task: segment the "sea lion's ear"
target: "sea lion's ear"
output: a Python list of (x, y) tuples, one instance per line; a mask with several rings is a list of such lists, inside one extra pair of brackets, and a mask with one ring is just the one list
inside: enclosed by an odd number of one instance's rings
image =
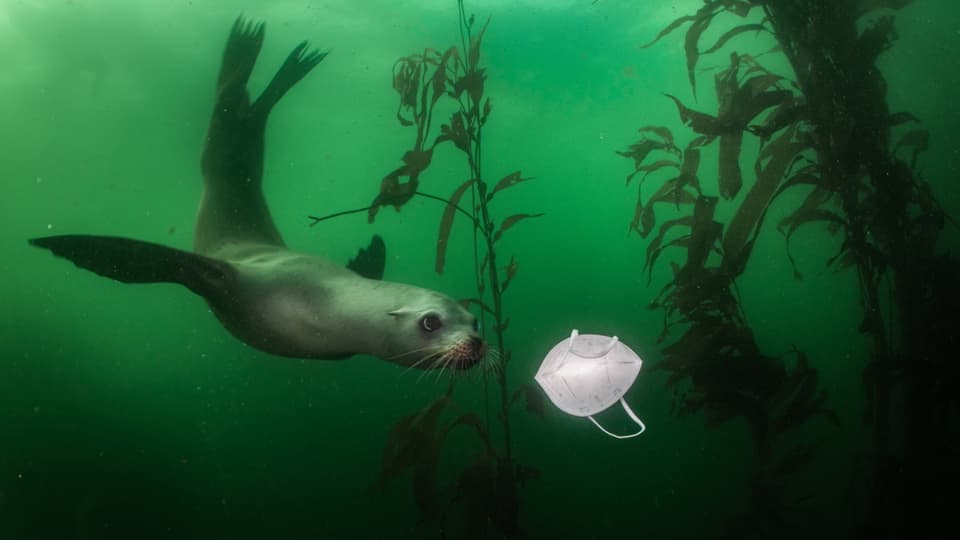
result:
[(413, 311), (406, 309), (400, 309), (396, 310), (390, 311), (387, 314), (394, 317), (400, 317), (411, 313)]
[(378, 235), (374, 235), (371, 240), (370, 245), (366, 248), (361, 248), (356, 256), (348, 262), (347, 267), (360, 275), (369, 279), (381, 280), (384, 274), (386, 257), (384, 240)]

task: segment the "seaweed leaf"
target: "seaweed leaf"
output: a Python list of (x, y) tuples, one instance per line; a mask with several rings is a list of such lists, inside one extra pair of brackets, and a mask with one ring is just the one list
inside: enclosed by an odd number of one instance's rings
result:
[(638, 167), (629, 175), (627, 177), (627, 184), (638, 174), (642, 172), (645, 173), (641, 179), (642, 183), (648, 175), (665, 167), (669, 167), (680, 168), (680, 163), (673, 160), (659, 160), (655, 162), (647, 165)]
[(701, 155), (700, 150), (701, 145), (705, 139), (703, 137), (692, 140), (683, 153), (683, 160), (680, 169), (679, 178), (681, 186), (691, 185), (698, 193), (702, 192), (697, 174), (699, 168)]
[(838, 272), (844, 269), (858, 265), (858, 257), (854, 250), (850, 249), (850, 242), (845, 240), (843, 244), (836, 254), (830, 257), (825, 264), (826, 267), (835, 266), (835, 271)]
[(753, 31), (759, 32), (768, 30), (763, 24), (756, 23), (752, 24), (745, 24), (733, 28), (722, 35), (713, 46), (701, 52), (701, 54), (708, 54), (716, 51), (722, 47), (731, 39), (742, 33)]
[(733, 13), (742, 18), (745, 18), (754, 7), (758, 7), (760, 3), (753, 0), (721, 0), (722, 5), (726, 11)]
[(719, 174), (719, 192), (723, 198), (730, 199), (736, 196), (742, 185), (742, 175), (739, 162), (743, 135), (742, 131), (738, 130), (721, 136), (719, 140), (719, 154), (718, 158)]
[(394, 206), (397, 210), (414, 196), (418, 186), (418, 181), (416, 177), (411, 177), (407, 182), (401, 183), (399, 180), (400, 176), (407, 170), (407, 166), (405, 165), (390, 173), (382, 179), (380, 190), (368, 210), (368, 222), (372, 223), (380, 207), (390, 205)]
[(435, 68), (432, 80), (432, 89), (433, 93), (432, 98), (431, 105), (435, 105), (444, 94), (445, 87), (448, 81), (447, 70), (447, 63), (451, 57), (456, 58), (457, 52), (456, 47), (450, 47), (443, 55), (438, 66)]
[[(490, 252), (485, 250), (484, 256), (479, 266), (478, 276), (482, 276), (486, 275), (487, 269), (488, 263), (489, 265)], [(482, 278), (478, 280), (478, 294), (482, 295), (485, 291), (485, 282)]]
[(464, 193), (476, 182), (476, 179), (470, 179), (459, 186), (450, 199), (444, 210), (441, 220), (438, 237), (435, 269), (438, 274), (442, 274), (445, 264), (445, 254), (451, 229), (457, 210), (457, 206)]
[(816, 190), (811, 192), (799, 208), (781, 220), (777, 227), (786, 238), (788, 242), (793, 233), (802, 225), (814, 222), (823, 222), (832, 224), (838, 227), (848, 227), (847, 221), (838, 214), (832, 211), (821, 208), (818, 206), (826, 201), (832, 194), (824, 190)]
[(545, 417), (545, 403), (543, 397), (543, 393), (527, 383), (523, 383), (515, 390), (511, 398), (510, 403), (512, 404), (523, 398), (525, 405), (525, 410), (541, 419)]
[(674, 101), (682, 122), (690, 127), (696, 132), (703, 135), (713, 136), (717, 136), (721, 134), (723, 130), (716, 117), (688, 108), (677, 98), (670, 94), (663, 94), (667, 97)]
[(458, 99), (465, 90), (474, 103), (479, 103), (481, 97), (483, 93), (484, 85), (486, 77), (484, 69), (475, 69), (467, 73), (455, 81), (453, 89), (453, 96)]
[(893, 152), (894, 154), (904, 147), (913, 147), (913, 151), (911, 156), (910, 167), (915, 168), (919, 153), (928, 149), (929, 143), (929, 134), (928, 130), (919, 129), (913, 130), (906, 133), (899, 139), (894, 147)]
[(911, 122), (916, 123), (920, 123), (920, 121), (917, 117), (912, 114), (908, 112), (900, 112), (889, 115), (888, 120), (888, 126), (893, 127), (904, 123)]
[(433, 147), (426, 150), (412, 150), (405, 152), (402, 160), (406, 166), (402, 174), (406, 176), (415, 177), (425, 170), (429, 165), (432, 159)]
[(688, 16), (683, 16), (673, 21), (666, 27), (650, 42), (644, 45), (640, 46), (640, 48), (648, 48), (673, 31), (686, 23), (697, 20), (698, 15), (686, 15)]
[(793, 187), (801, 185), (810, 185), (815, 187), (807, 196), (803, 203), (787, 216), (782, 219), (776, 227), (785, 236), (786, 252), (793, 269), (795, 279), (802, 279), (802, 275), (799, 271), (790, 249), (790, 237), (801, 224), (815, 220), (807, 217), (813, 211), (833, 197), (834, 192), (822, 186), (822, 179), (816, 173), (818, 166), (812, 163), (798, 171), (779, 187), (773, 198), (776, 198), (785, 191)]
[[(661, 141), (655, 139), (645, 138), (631, 145), (627, 151), (617, 151), (617, 154), (634, 160), (635, 172), (628, 176), (627, 180), (628, 184), (630, 179), (641, 168), (648, 155), (652, 152), (657, 150), (661, 150), (680, 155), (680, 150), (673, 144), (672, 135)], [(645, 130), (641, 128), (641, 132)]]
[(458, 303), (466, 309), (469, 309), (471, 305), (476, 305), (480, 307), (483, 311), (491, 315), (495, 315), (495, 313), (492, 308), (491, 308), (479, 298), (468, 298), (459, 300)]
[(756, 82), (755, 86), (743, 85), (747, 91), (737, 94), (738, 102), (736, 106), (736, 118), (735, 122), (739, 129), (743, 129), (761, 113), (767, 109), (779, 106), (794, 98), (788, 90), (771, 90), (763, 91), (757, 90), (760, 85), (770, 81), (765, 77), (756, 77), (747, 82)]
[[(723, 238), (724, 266), (736, 276), (742, 270), (742, 266), (749, 254), (752, 243), (748, 241), (758, 228), (767, 208), (783, 178), (784, 174), (797, 153), (807, 148), (807, 143), (793, 140), (797, 130), (795, 125), (765, 147), (758, 157), (755, 167), (757, 171), (757, 179), (728, 225)], [(761, 165), (765, 160), (767, 165)]]
[(502, 190), (513, 186), (525, 181), (532, 180), (532, 177), (521, 177), (520, 171), (516, 171), (507, 175), (498, 182), (490, 193), (486, 195), (486, 201), (488, 202), (493, 199), (494, 194)]
[(508, 217), (503, 221), (493, 238), (493, 242), (497, 242), (503, 234), (517, 223), (525, 219), (541, 217), (545, 213), (529, 214), (522, 213), (520, 214), (515, 214)]
[(507, 288), (512, 279), (514, 278), (519, 268), (517, 261), (515, 260), (515, 256), (511, 256), (511, 260), (505, 268), (505, 276), (501, 285), (501, 294), (506, 291)]
[(402, 113), (405, 108), (413, 110), (416, 118), (417, 98), (419, 94), (420, 77), (423, 67), (417, 56), (410, 56), (399, 60), (394, 64), (393, 79), (393, 88), (401, 96), (396, 113), (397, 119), (405, 126), (414, 125), (414, 120), (410, 120), (404, 117)]
[(478, 34), (472, 37), (469, 48), (468, 59), (468, 69), (475, 70), (479, 61), (480, 53), (480, 48), (483, 37), (491, 19), (489, 15), (488, 17)]
[(455, 427), (464, 426), (473, 428), (483, 443), (488, 452), (493, 452), (493, 450), (487, 429), (482, 419), (475, 413), (469, 412), (461, 415), (447, 424), (444, 429), (442, 437), (445, 438)]
[(663, 242), (668, 231), (676, 226), (686, 226), (691, 227), (693, 223), (693, 216), (685, 216), (667, 221), (662, 224), (657, 235), (649, 244), (646, 253), (646, 259), (644, 267), (648, 273), (648, 285), (651, 280), (653, 267), (660, 254), (666, 249), (670, 247), (685, 247), (687, 242), (692, 234), (687, 234), (679, 237), (665, 244)]
[(389, 481), (405, 470), (416, 466), (423, 461), (435, 460), (437, 455), (432, 451), (438, 446), (437, 433), (437, 420), (450, 401), (449, 393), (438, 398), (419, 411), (404, 417), (395, 423), (391, 430), (384, 448), (378, 484), (381, 488)]
[(696, 88), (695, 69), (699, 58), (698, 43), (701, 35), (708, 27), (716, 11), (708, 12), (704, 12), (705, 7), (698, 11), (697, 18), (688, 30), (685, 36), (685, 45), (684, 45), (686, 56), (688, 77), (694, 97), (696, 98)]
[(404, 126), (407, 127), (414, 125), (414, 122), (403, 117), (402, 114), (401, 109), (398, 108), (396, 115), (397, 120)]
[(637, 202), (635, 206), (634, 215), (629, 226), (628, 231), (633, 230), (638, 232), (644, 239), (655, 224), (652, 220), (652, 216), (646, 216), (645, 207), (643, 203), (642, 192), (638, 190)]
[(764, 140), (768, 139), (775, 133), (780, 130), (801, 119), (806, 112), (806, 106), (795, 97), (791, 95), (783, 100), (766, 118), (762, 125), (751, 125), (747, 128), (750, 132)]
[[(802, 280), (802, 274), (800, 273), (790, 249), (790, 240), (794, 232), (800, 227), (805, 224), (817, 222), (826, 223), (831, 233), (840, 228), (849, 226), (846, 220), (838, 214), (832, 211), (816, 207), (833, 194), (823, 190), (816, 190), (809, 194), (807, 198), (797, 210), (782, 220), (778, 227), (784, 236), (788, 258), (794, 270), (794, 277)], [(837, 256), (833, 256), (826, 264), (830, 266)], [(842, 254), (846, 248), (842, 248), (838, 256)]]
[[(696, 199), (694, 195), (684, 189), (687, 178), (681, 175), (663, 183), (660, 187), (649, 199), (645, 205), (638, 201), (637, 210), (631, 228), (639, 233), (642, 237), (646, 238), (652, 230), (656, 222), (653, 207), (654, 203), (672, 203), (678, 206), (682, 204), (693, 204)], [(639, 222), (640, 228), (636, 228)]]
[(653, 125), (640, 127), (638, 130), (639, 133), (652, 133), (660, 137), (670, 148), (676, 149), (672, 132), (667, 127), (661, 126), (654, 126)]
[(450, 124), (442, 124), (440, 129), (442, 133), (435, 138), (434, 145), (448, 140), (453, 142), (455, 146), (469, 156), (473, 156), (469, 144), (471, 135), (467, 130), (463, 117), (463, 113), (459, 111), (455, 111), (452, 115)]
[(857, 17), (861, 17), (873, 11), (880, 9), (885, 9), (898, 10), (910, 4), (914, 0), (860, 0), (856, 11)]

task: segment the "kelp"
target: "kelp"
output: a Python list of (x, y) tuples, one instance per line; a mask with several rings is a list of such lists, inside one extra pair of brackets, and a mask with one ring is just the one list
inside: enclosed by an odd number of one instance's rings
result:
[(459, 186), (454, 192), (445, 208), (441, 221), (436, 249), (435, 270), (438, 274), (443, 272), (447, 245), (452, 226), (460, 200), (467, 190), (475, 185), (477, 179), (470, 179)]
[[(543, 416), (542, 398), (527, 385), (521, 385), (511, 393), (505, 369), (511, 357), (504, 338), (509, 325), (502, 298), (521, 268), (514, 253), (505, 267), (498, 266), (498, 257), (504, 236), (518, 226), (545, 214), (517, 212), (495, 221), (492, 202), (500, 202), (508, 190), (533, 179), (517, 171), (510, 172), (491, 185), (484, 176), (481, 153), (482, 131), (492, 112), (491, 100), (484, 95), (486, 72), (480, 64), (482, 40), (490, 19), (476, 32), (462, 2), (458, 2), (462, 48), (450, 47), (442, 54), (432, 49), (400, 59), (394, 67), (394, 88), (399, 96), (397, 117), (402, 125), (416, 128), (413, 146), (403, 154), (403, 164), (386, 175), (367, 213), (372, 222), (382, 206), (392, 206), (399, 211), (415, 195), (446, 201), (437, 232), (435, 272), (443, 273), (456, 216), (465, 216), (472, 231), (477, 297), (462, 301), (464, 306), (477, 309), (482, 329), (492, 331), (496, 359), (483, 376), (492, 377), (500, 392), (497, 419), (502, 436), (502, 445), (494, 445), (490, 438), (491, 421), (469, 411), (445, 422), (440, 413), (451, 409), (453, 385), (447, 394), (417, 413), (399, 419), (384, 450), (381, 482), (393, 480), (400, 471), (412, 470), (415, 499), (425, 520), (436, 520), (448, 531), (452, 520), (457, 522), (458, 538), (486, 538), (490, 529), (503, 538), (521, 537), (518, 488), (539, 475), (536, 470), (516, 462), (511, 452), (510, 415), (513, 406), (522, 402), (529, 413)], [(433, 155), (449, 142), (465, 159), (469, 174), (446, 199), (420, 191), (420, 177), (429, 168)], [(458, 426), (473, 429), (480, 444), (473, 460), (449, 482), (439, 477), (437, 470), (447, 435)], [(444, 100), (455, 109), (431, 141), (434, 106)]]
[[(891, 46), (895, 36), (892, 17), (886, 14), (858, 20), (881, 9), (900, 9), (910, 1), (859, 0), (833, 4), (817, 2), (792, 6), (771, 3), (767, 10), (804, 94), (817, 99), (808, 99), (808, 114), (819, 128), (811, 136), (820, 166), (818, 187), (834, 195), (825, 206), (807, 210), (806, 216), (818, 215), (843, 234), (840, 252), (830, 259), (835, 266), (849, 265), (857, 274), (864, 315), (859, 328), (872, 342), (872, 357), (864, 368), (867, 420), (872, 429), (873, 481), (875, 486), (869, 512), (885, 519), (864, 521), (864, 535), (881, 534), (892, 524), (902, 523), (905, 530), (933, 530), (951, 521), (950, 511), (932, 494), (957, 477), (943, 474), (953, 458), (943, 451), (945, 441), (960, 442), (956, 425), (929, 417), (927, 411), (957, 406), (957, 395), (930, 393), (931, 387), (951, 386), (949, 351), (954, 344), (940, 329), (958, 324), (957, 309), (946, 315), (936, 306), (960, 301), (956, 288), (938, 279), (938, 270), (946, 259), (935, 252), (937, 238), (945, 222), (945, 214), (917, 169), (919, 155), (928, 145), (928, 134), (917, 126), (896, 137), (894, 127), (917, 121), (910, 113), (890, 113), (885, 100), (887, 85), (875, 64), (876, 57)], [(818, 35), (830, 35), (830, 40), (820, 45), (824, 52), (815, 58), (805, 53), (805, 44), (811, 30), (795, 23), (798, 17), (817, 22)], [(904, 432), (903, 451), (892, 450), (890, 442), (892, 430)]]
[[(486, 422), (473, 411), (447, 418), (454, 408), (452, 384), (446, 393), (427, 405), (421, 410), (401, 418), (392, 428), (385, 446), (378, 485), (380, 490), (403, 473), (410, 472), (413, 478), (414, 500), (424, 519), (447, 524), (457, 504), (466, 505), (468, 510), (463, 528), (463, 538), (483, 537), (487, 523), (494, 523), (495, 529), (510, 537), (515, 536), (519, 530), (519, 507), (515, 488), (540, 475), (536, 469), (508, 461), (491, 442)], [(471, 463), (452, 480), (443, 481), (438, 474), (438, 467), (444, 443), (456, 428), (464, 428), (475, 433), (479, 448)]]
[[(641, 139), (619, 154), (634, 160), (634, 170), (627, 180), (643, 172), (642, 183), (673, 164), (681, 174), (663, 180), (653, 194), (645, 198), (640, 192), (631, 229), (646, 238), (657, 226), (654, 205), (671, 203), (682, 215), (663, 222), (647, 247), (645, 270), (650, 281), (654, 266), (668, 250), (685, 254), (683, 265), (673, 264), (673, 273), (649, 307), (664, 310), (664, 327), (657, 341), (663, 344), (663, 359), (654, 369), (670, 373), (666, 383), (677, 391), (675, 407), (680, 414), (702, 414), (708, 428), (738, 417), (750, 424), (756, 450), (757, 467), (751, 480), (754, 490), (768, 494), (766, 499), (751, 498), (748, 512), (730, 521), (727, 533), (732, 535), (745, 522), (755, 523), (762, 516), (772, 536), (789, 505), (769, 504), (769, 498), (783, 499), (776, 477), (793, 471), (811, 460), (808, 454), (781, 464), (775, 456), (780, 436), (818, 416), (837, 423), (837, 415), (826, 407), (827, 393), (801, 351), (793, 368), (786, 367), (784, 358), (762, 353), (741, 307), (735, 283), (747, 267), (754, 244), (772, 201), (789, 187), (815, 176), (813, 167), (794, 169), (810, 149), (804, 97), (789, 78), (771, 72), (750, 55), (731, 53), (728, 67), (715, 74), (714, 85), (718, 105), (715, 115), (689, 106), (676, 96), (665, 95), (675, 104), (680, 122), (695, 134), (683, 152), (676, 151), (675, 135), (667, 128), (641, 128)], [(746, 2), (708, 2), (694, 17), (677, 19), (657, 39), (687, 21), (693, 22), (684, 41), (692, 89), (696, 87), (692, 71), (700, 54), (698, 39), (719, 13), (729, 11), (742, 18), (752, 9)], [(718, 154), (716, 181), (705, 184), (700, 175), (700, 154), (715, 142)], [(756, 137), (760, 143), (749, 183), (740, 167), (745, 137)], [(719, 50), (732, 38), (751, 31), (770, 31), (765, 23), (748, 23), (728, 30), (703, 55)], [(725, 224), (715, 218), (719, 203), (734, 204), (731, 218)], [(659, 158), (658, 152), (683, 155), (680, 162)], [(797, 219), (786, 226), (801, 224)]]
[[(748, 265), (752, 248), (771, 202), (787, 191), (805, 190), (776, 226), (787, 243), (786, 253), (798, 280), (802, 275), (789, 249), (789, 239), (802, 226), (818, 222), (830, 234), (843, 234), (840, 250), (825, 262), (838, 269), (851, 268), (857, 273), (864, 316), (859, 328), (873, 343), (872, 358), (864, 369), (867, 420), (873, 427), (873, 491), (869, 516), (861, 524), (864, 537), (888, 533), (888, 524), (903, 523), (896, 535), (932, 530), (931, 519), (946, 525), (949, 509), (932, 497), (951, 458), (942, 451), (944, 440), (960, 443), (957, 425), (928, 418), (930, 408), (957, 407), (959, 392), (930, 393), (929, 387), (957, 388), (956, 363), (948, 359), (956, 329), (960, 296), (955, 279), (944, 280), (943, 268), (960, 268), (954, 259), (933, 254), (938, 234), (948, 219), (917, 170), (919, 155), (929, 146), (929, 135), (910, 112), (889, 113), (885, 101), (886, 85), (874, 62), (894, 41), (892, 16), (866, 16), (907, 6), (911, 0), (707, 0), (695, 14), (682, 16), (666, 27), (648, 46), (688, 23), (684, 44), (690, 86), (696, 96), (695, 68), (701, 55), (719, 51), (735, 37), (753, 32), (772, 33), (779, 45), (763, 54), (780, 53), (794, 69), (790, 76), (773, 74), (749, 54), (732, 53), (730, 67), (717, 75), (714, 82), (719, 106), (715, 115), (693, 109), (671, 95), (682, 123), (701, 137), (703, 147), (719, 139), (717, 184), (699, 193), (691, 213), (664, 222), (647, 247), (646, 272), (668, 251), (687, 254), (683, 266), (671, 261), (673, 276), (650, 305), (666, 312), (661, 341), (680, 331), (679, 337), (665, 347), (659, 368), (670, 373), (668, 383), (677, 387), (677, 409), (682, 413), (702, 412), (709, 426), (739, 416), (749, 421), (758, 451), (749, 509), (729, 522), (725, 538), (782, 537), (790, 514), (811, 497), (807, 494), (787, 499), (777, 477), (801, 471), (813, 461), (815, 444), (778, 452), (779, 435), (818, 416), (838, 425), (838, 416), (825, 407), (827, 396), (806, 356), (797, 349), (793, 366), (759, 352), (736, 298), (735, 280)], [(754, 164), (752, 184), (726, 224), (715, 221), (713, 209), (720, 200), (733, 200), (747, 180), (739, 169), (746, 136), (758, 137), (761, 147)], [(652, 158), (673, 135), (644, 138), (622, 154), (635, 160), (633, 176), (642, 172), (644, 181), (668, 165)], [(743, 18), (762, 10), (764, 18), (728, 28), (710, 47), (700, 47), (701, 37), (727, 15)], [(651, 201), (640, 194), (632, 228), (645, 236), (657, 226)], [(893, 418), (902, 418), (906, 444), (902, 456), (894, 457), (889, 442)], [(898, 385), (903, 391), (903, 412), (894, 413), (891, 394)], [(892, 470), (907, 469), (907, 485), (895, 481)], [(893, 128), (910, 124), (905, 131), (894, 138)]]
[(682, 16), (672, 22), (658, 34), (654, 40), (641, 47), (646, 48), (651, 46), (678, 28), (689, 22), (691, 26), (685, 34), (684, 45), (688, 78), (694, 95), (696, 95), (696, 82), (695, 71), (700, 55), (714, 52), (722, 47), (731, 39), (742, 33), (753, 31), (770, 31), (763, 23), (754, 23), (733, 28), (720, 37), (716, 43), (703, 52), (699, 51), (699, 41), (703, 33), (710, 25), (716, 16), (722, 13), (730, 13), (742, 18), (748, 16), (752, 9), (757, 6), (757, 2), (747, 1), (729, 0), (715, 1), (707, 0), (704, 6), (698, 10), (696, 14), (691, 16)]

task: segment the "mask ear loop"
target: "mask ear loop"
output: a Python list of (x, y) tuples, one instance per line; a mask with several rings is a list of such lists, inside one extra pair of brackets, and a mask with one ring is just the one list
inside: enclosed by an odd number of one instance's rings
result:
[(644, 423), (641, 421), (624, 400), (623, 397), (619, 400), (625, 411), (632, 420), (640, 426), (640, 430), (634, 433), (626, 435), (618, 435), (610, 432), (604, 428), (591, 416), (586, 417), (597, 426), (601, 431), (610, 436), (617, 439), (626, 439), (638, 436), (644, 432), (646, 428)]

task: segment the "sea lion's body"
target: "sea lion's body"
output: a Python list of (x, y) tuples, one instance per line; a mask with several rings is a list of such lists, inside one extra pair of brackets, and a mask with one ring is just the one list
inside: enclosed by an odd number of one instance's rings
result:
[(324, 59), (324, 53), (308, 52), (306, 42), (296, 46), (262, 94), (251, 102), (246, 86), (263, 41), (264, 25), (250, 25), (238, 18), (227, 42), (217, 85), (216, 101), (202, 157), (204, 190), (197, 221), (193, 253), (127, 238), (73, 235), (34, 239), (30, 241), (101, 275), (129, 283), (176, 282), (203, 296), (226, 329), (247, 344), (272, 354), (300, 358), (336, 359), (362, 353), (410, 366), (463, 368), (475, 364), (487, 350), (476, 332), (476, 320), (466, 309), (442, 294), (409, 285), (381, 281), (385, 249), (378, 237), (345, 268), (328, 260), (288, 249), (274, 224), (262, 192), (265, 127), (270, 110), (285, 93)]

